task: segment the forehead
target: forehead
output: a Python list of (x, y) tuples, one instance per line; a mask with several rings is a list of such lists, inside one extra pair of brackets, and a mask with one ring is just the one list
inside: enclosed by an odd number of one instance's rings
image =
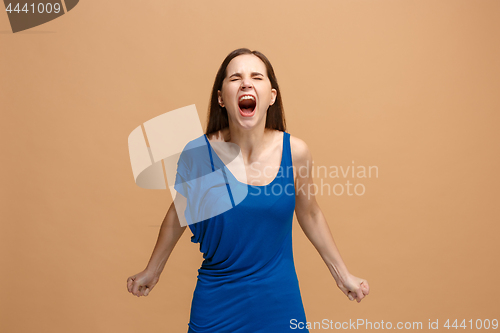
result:
[(229, 76), (235, 73), (254, 72), (259, 72), (263, 74), (263, 75), (267, 75), (266, 67), (264, 63), (261, 59), (256, 56), (252, 54), (244, 54), (236, 57), (232, 59), (229, 63), (226, 71), (228, 76)]

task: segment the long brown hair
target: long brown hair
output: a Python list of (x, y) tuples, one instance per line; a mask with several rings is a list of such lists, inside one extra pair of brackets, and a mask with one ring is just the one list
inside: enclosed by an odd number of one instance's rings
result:
[(274, 105), (269, 106), (267, 111), (265, 128), (275, 129), (282, 131), (286, 131), (286, 124), (280, 90), (272, 65), (265, 55), (258, 51), (252, 51), (247, 48), (241, 48), (233, 51), (225, 58), (217, 73), (211, 94), (208, 112), (208, 121), (205, 134), (208, 135), (223, 129), (229, 126), (229, 123), (227, 111), (225, 107), (221, 107), (218, 102), (218, 90), (222, 90), (222, 83), (227, 74), (227, 66), (232, 59), (240, 55), (247, 54), (252, 54), (260, 58), (266, 66), (268, 76), (270, 80), (272, 88), (276, 89), (277, 93)]

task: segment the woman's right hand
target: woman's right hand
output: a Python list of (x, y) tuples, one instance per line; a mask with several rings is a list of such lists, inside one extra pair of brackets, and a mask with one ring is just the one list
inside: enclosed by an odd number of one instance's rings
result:
[(148, 296), (151, 291), (159, 280), (159, 276), (157, 276), (151, 271), (146, 270), (129, 277), (127, 280), (127, 288), (129, 292), (138, 297), (143, 296)]

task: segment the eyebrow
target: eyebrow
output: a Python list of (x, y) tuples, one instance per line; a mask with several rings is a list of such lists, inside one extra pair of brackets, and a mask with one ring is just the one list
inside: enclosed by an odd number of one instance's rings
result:
[[(235, 73), (231, 75), (227, 78), (230, 78), (234, 76), (242, 77), (240, 76), (243, 76), (239, 73)], [(258, 72), (252, 72), (251, 74), (252, 76), (257, 75), (259, 75), (264, 76), (264, 75)]]

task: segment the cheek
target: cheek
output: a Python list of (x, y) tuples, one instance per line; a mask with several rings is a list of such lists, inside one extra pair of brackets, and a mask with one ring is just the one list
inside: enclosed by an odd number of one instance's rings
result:
[(268, 91), (266, 87), (265, 89), (261, 90), (260, 97), (260, 102), (266, 104), (270, 101), (271, 101), (272, 97), (272, 92), (271, 94), (270, 88)]
[(228, 86), (227, 85), (223, 91), (222, 96), (226, 98), (227, 99), (233, 97), (236, 93), (237, 89), (233, 86), (229, 85)]

